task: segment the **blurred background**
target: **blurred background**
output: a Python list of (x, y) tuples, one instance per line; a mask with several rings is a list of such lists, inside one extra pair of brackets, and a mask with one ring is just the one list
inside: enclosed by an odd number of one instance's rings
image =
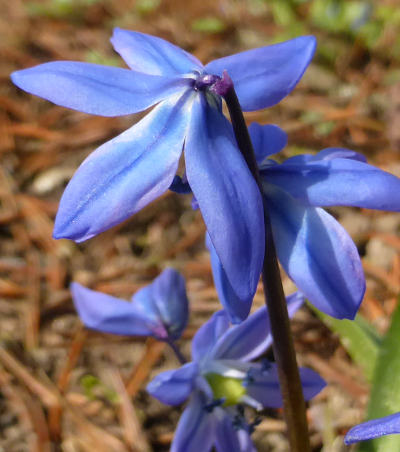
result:
[[(190, 209), (190, 197), (168, 193), (123, 224), (83, 244), (51, 239), (54, 218), (62, 191), (80, 163), (92, 150), (136, 122), (141, 115), (107, 118), (91, 116), (61, 108), (16, 89), (9, 80), (10, 72), (51, 60), (76, 60), (124, 67), (124, 63), (112, 49), (109, 41), (114, 25), (163, 37), (194, 54), (205, 63), (217, 57), (311, 33), (319, 38), (316, 57), (295, 91), (276, 107), (246, 115), (247, 120), (278, 124), (290, 134), (285, 156), (316, 151), (328, 146), (347, 147), (365, 153), (370, 162), (400, 177), (400, 10), (398, 0), (364, 1), (318, 0), (40, 0), (0, 0), (0, 452), (73, 452), (88, 451), (139, 452), (168, 450), (181, 410), (165, 407), (145, 394), (144, 386), (159, 370), (179, 366), (170, 350), (152, 340), (109, 336), (84, 330), (74, 310), (67, 286), (74, 280), (94, 289), (127, 299), (170, 264), (186, 276), (192, 317), (182, 344), (184, 352), (190, 354), (190, 340), (196, 330), (220, 306), (212, 282), (209, 258), (204, 246), (204, 226), (199, 212)], [(342, 347), (340, 328), (304, 307), (292, 323), (299, 363), (316, 369), (330, 385), (311, 403), (308, 413), (313, 451), (350, 451), (341, 442), (348, 428), (363, 419), (369, 394), (368, 366), (373, 356), (363, 349), (364, 361)], [(367, 293), (360, 313), (378, 335), (386, 331), (400, 291), (400, 215), (347, 208), (334, 208), (329, 211), (343, 223), (358, 245), (367, 277)], [(259, 451), (287, 452), (282, 413), (268, 409), (254, 436)], [(255, 299), (255, 307), (263, 304), (261, 285)], [(296, 290), (285, 276), (284, 282), (287, 293)]]

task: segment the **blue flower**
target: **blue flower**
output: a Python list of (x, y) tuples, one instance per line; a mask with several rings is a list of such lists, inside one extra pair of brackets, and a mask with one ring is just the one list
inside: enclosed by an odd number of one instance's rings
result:
[[(268, 158), (282, 149), (286, 143), (286, 135), (279, 127), (268, 125), (264, 126), (254, 123), (249, 129), (259, 166), (263, 189), (263, 195), (270, 217), (278, 258), (285, 271), (309, 301), (322, 311), (334, 317), (354, 319), (365, 292), (365, 279), (357, 248), (343, 227), (321, 207), (340, 206), (349, 206), (392, 211), (400, 211), (400, 179), (391, 174), (367, 164), (365, 157), (355, 151), (339, 148), (326, 148), (315, 155), (307, 154), (294, 156), (280, 164)], [(232, 286), (220, 261), (211, 240), (207, 236), (206, 243), (210, 250), (214, 279), (221, 302), (228, 311), (234, 323), (245, 319), (251, 307), (251, 301), (241, 298)]]
[[(149, 393), (163, 403), (170, 405), (177, 405), (189, 398), (189, 402), (180, 419), (170, 452), (208, 452), (214, 444), (218, 451), (246, 452), (255, 451), (250, 435), (257, 422), (246, 421), (244, 406), (247, 405), (259, 410), (265, 407), (279, 408), (282, 403), (276, 365), (265, 360), (257, 363), (251, 361), (261, 355), (272, 343), (267, 309), (263, 306), (239, 325), (229, 327), (229, 318), (225, 311), (219, 311), (197, 331), (192, 343), (192, 361), (175, 370), (169, 370), (161, 373), (152, 380), (147, 387)], [(312, 398), (324, 388), (325, 382), (311, 369), (301, 368), (300, 373), (306, 400)], [(305, 300), (298, 292), (287, 298), (289, 312), (292, 316)]]
[(213, 61), (204, 66), (193, 56), (160, 38), (116, 28), (111, 41), (115, 50), (121, 55), (131, 70), (78, 62), (61, 61), (48, 63), (13, 73), (12, 80), (20, 88), (63, 106), (96, 115), (115, 116), (139, 112), (157, 104), (155, 108), (139, 122), (125, 132), (101, 146), (83, 162), (64, 192), (55, 222), (54, 237), (84, 241), (125, 220), (166, 191), (174, 179), (183, 147), (187, 176), (220, 259), (235, 290), (243, 299), (251, 299), (256, 289), (262, 263), (264, 234), (262, 204), (258, 189), (237, 146), (230, 124), (220, 111), (221, 100), (212, 90), (212, 86), (226, 69), (232, 79), (244, 110), (255, 110), (276, 104), (294, 88), (311, 60), (315, 49), (315, 38), (311, 36), (301, 37), (283, 43), (247, 51)]
[(185, 285), (185, 281), (182, 275), (173, 269), (167, 268), (149, 285), (144, 287), (134, 294), (130, 302), (86, 288), (77, 283), (71, 283), (71, 290), (74, 303), (82, 322), (89, 328), (103, 332), (114, 334), (136, 336), (152, 336), (159, 340), (172, 341), (178, 339), (187, 325), (188, 317), (188, 302)]
[(345, 444), (349, 445), (358, 442), (372, 439), (387, 435), (400, 433), (400, 413), (396, 413), (391, 415), (365, 422), (354, 427), (349, 430), (344, 439)]

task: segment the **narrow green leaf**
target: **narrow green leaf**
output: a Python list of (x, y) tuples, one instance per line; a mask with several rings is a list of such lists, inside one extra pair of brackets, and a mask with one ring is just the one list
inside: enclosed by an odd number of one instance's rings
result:
[[(400, 302), (393, 316), (391, 325), (381, 345), (372, 382), (371, 394), (368, 409), (368, 419), (373, 419), (389, 415), (400, 411)], [(392, 452), (400, 450), (400, 435), (390, 435), (374, 440), (361, 443), (359, 447), (359, 452)]]
[(381, 340), (379, 335), (373, 327), (363, 318), (358, 314), (353, 322), (347, 319), (341, 320), (333, 318), (313, 308), (316, 313), (331, 330), (339, 335), (341, 342), (352, 358), (362, 369), (365, 377), (368, 381), (372, 380)]

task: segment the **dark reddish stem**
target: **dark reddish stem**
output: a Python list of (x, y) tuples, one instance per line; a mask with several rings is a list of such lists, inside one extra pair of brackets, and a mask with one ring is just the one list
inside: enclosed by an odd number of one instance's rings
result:
[[(284, 413), (287, 426), (289, 443), (292, 452), (309, 452), (310, 448), (306, 410), (290, 326), (286, 300), (284, 294), (268, 210), (267, 202), (263, 196), (264, 208), (265, 236), (265, 254), (262, 272), (265, 298), (269, 313), (273, 343), (274, 356), (278, 367), (279, 380), (284, 403)], [(232, 81), (225, 71), (222, 79), (215, 84), (212, 89), (224, 98), (228, 108), (238, 146), (262, 193), (262, 186), (254, 151), (240, 105)]]

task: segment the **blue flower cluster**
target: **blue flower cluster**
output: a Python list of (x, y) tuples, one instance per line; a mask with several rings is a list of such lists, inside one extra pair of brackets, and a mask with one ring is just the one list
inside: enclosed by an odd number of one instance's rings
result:
[[(205, 65), (192, 55), (162, 39), (136, 32), (115, 29), (111, 42), (130, 69), (115, 68), (86, 63), (63, 61), (48, 63), (12, 73), (12, 80), (19, 88), (63, 106), (94, 115), (117, 116), (139, 112), (154, 107), (141, 121), (99, 148), (82, 163), (63, 194), (55, 222), (54, 237), (84, 241), (125, 220), (168, 190), (193, 194), (193, 204), (200, 209), (207, 228), (206, 244), (210, 252), (214, 280), (224, 310), (218, 312), (199, 329), (192, 343), (192, 361), (177, 369), (161, 373), (147, 386), (148, 392), (165, 404), (174, 405), (190, 400), (179, 423), (171, 450), (175, 452), (208, 451), (214, 446), (218, 451), (255, 451), (250, 435), (257, 422), (249, 420), (249, 406), (257, 411), (265, 407), (279, 407), (282, 403), (276, 365), (267, 361), (254, 361), (272, 344), (266, 307), (249, 314), (263, 265), (265, 245), (264, 208), (269, 216), (278, 257), (283, 268), (301, 291), (287, 298), (288, 311), (293, 314), (307, 297), (318, 309), (336, 318), (354, 319), (364, 295), (365, 279), (356, 246), (341, 225), (323, 208), (338, 205), (400, 212), (400, 179), (370, 165), (360, 153), (340, 148), (327, 148), (316, 154), (297, 155), (281, 162), (271, 158), (286, 146), (286, 133), (276, 126), (252, 124), (249, 129), (261, 178), (261, 188), (257, 185), (238, 147), (231, 123), (223, 115), (221, 98), (216, 87), (225, 71), (230, 75), (243, 111), (252, 111), (272, 106), (289, 94), (303, 75), (315, 51), (315, 37), (308, 36), (214, 60)], [(83, 322), (90, 328), (114, 334), (152, 336), (175, 347), (188, 321), (188, 304), (183, 276), (167, 268), (154, 282), (137, 292), (129, 302), (90, 290), (76, 283), (71, 286), (74, 303)], [(346, 437), (347, 443), (398, 431), (398, 415), (356, 427)], [(324, 388), (324, 381), (310, 369), (299, 369), (306, 400)], [(176, 174), (183, 153), (185, 164), (183, 174)]]

